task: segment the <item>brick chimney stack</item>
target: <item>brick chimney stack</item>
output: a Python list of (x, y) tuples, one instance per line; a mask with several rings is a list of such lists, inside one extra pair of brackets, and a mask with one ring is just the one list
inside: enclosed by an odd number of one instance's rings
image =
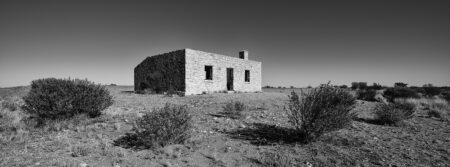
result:
[(239, 54), (239, 58), (246, 60), (248, 60), (248, 51), (244, 50), (242, 51), (240, 51)]

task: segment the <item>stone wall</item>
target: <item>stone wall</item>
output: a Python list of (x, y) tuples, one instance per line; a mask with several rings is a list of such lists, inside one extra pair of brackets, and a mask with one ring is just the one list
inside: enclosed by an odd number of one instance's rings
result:
[(185, 50), (178, 50), (171, 52), (162, 54), (148, 57), (137, 66), (135, 67), (134, 72), (134, 80), (135, 92), (141, 93), (145, 90), (155, 93), (161, 93), (169, 91), (185, 91)]
[[(261, 62), (241, 59), (237, 57), (233, 57), (189, 49), (185, 49), (186, 58), (185, 73), (186, 77), (185, 84), (185, 95), (194, 94), (198, 94), (212, 92), (223, 91), (227, 89), (227, 68), (233, 68), (234, 76), (234, 91), (249, 92), (254, 92), (261, 91)], [(213, 66), (213, 80), (206, 80), (205, 65), (209, 65)], [(250, 70), (250, 82), (245, 82), (245, 70)]]

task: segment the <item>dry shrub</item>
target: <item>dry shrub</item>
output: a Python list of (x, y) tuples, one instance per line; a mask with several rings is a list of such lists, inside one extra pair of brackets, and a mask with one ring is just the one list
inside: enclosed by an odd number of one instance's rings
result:
[(22, 128), (23, 123), (22, 120), (27, 116), (20, 110), (18, 110), (12, 111), (7, 108), (1, 108), (0, 111), (0, 132), (4, 131), (13, 130), (14, 130)]
[(45, 132), (59, 132), (68, 129), (74, 130), (78, 128), (77, 127), (81, 126), (85, 126), (90, 124), (94, 121), (84, 114), (78, 114), (80, 115), (76, 115), (71, 118), (65, 119), (59, 118), (61, 119), (39, 119), (35, 127), (39, 128)]
[(186, 140), (190, 138), (192, 129), (192, 118), (187, 107), (183, 105), (177, 105), (167, 104), (161, 108), (155, 108), (152, 112), (148, 112), (141, 118), (137, 120), (135, 125), (133, 134), (127, 134), (126, 136), (115, 141), (115, 145), (120, 145), (126, 147), (139, 148), (143, 148), (145, 149), (150, 148), (154, 149), (155, 148), (163, 147), (170, 144), (183, 144)]
[(409, 103), (413, 104), (417, 107), (422, 108), (425, 110), (433, 109), (446, 110), (448, 107), (448, 103), (446, 100), (439, 98), (422, 98), (418, 99), (412, 98), (408, 98), (404, 99), (395, 99), (394, 102), (397, 103)]
[(244, 116), (243, 111), (244, 111), (248, 108), (247, 107), (243, 102), (237, 101), (229, 101), (223, 106), (223, 110), (222, 114), (223, 114), (233, 119), (238, 119), (243, 117)]
[(447, 92), (443, 92), (441, 93), (443, 98), (448, 102), (450, 102), (450, 91), (445, 91)]
[(112, 97), (107, 89), (103, 86), (95, 84), (87, 80), (46, 78), (47, 79), (40, 79), (32, 81), (31, 85), (31, 89), (27, 96), (23, 98), (25, 102), (24, 109), (33, 116), (45, 119), (63, 119), (72, 117), (79, 114), (86, 114), (93, 118), (101, 115), (101, 111), (112, 105), (113, 102)]
[(424, 90), (424, 95), (430, 97), (432, 97), (440, 94), (441, 93), (441, 89), (439, 87), (435, 87), (430, 84), (427, 85), (429, 86), (425, 86), (421, 88)]
[(366, 90), (358, 90), (357, 95), (357, 99), (361, 100), (370, 101), (376, 101), (376, 97), (375, 99), (376, 94), (376, 90), (370, 89)]
[(443, 117), (443, 112), (440, 110), (432, 109), (428, 111), (428, 114), (430, 117), (441, 118)]
[(414, 90), (410, 88), (404, 87), (393, 87), (395, 88), (390, 88), (386, 89), (383, 93), (383, 96), (391, 102), (395, 102), (393, 101), (397, 98), (419, 98), (419, 97), (418, 93)]
[(292, 91), (287, 108), (289, 120), (299, 133), (303, 135), (304, 142), (308, 142), (314, 140), (323, 134), (332, 131), (341, 129), (350, 124), (354, 114), (350, 113), (355, 103), (355, 99), (348, 91), (330, 86), (329, 83), (321, 87), (313, 89), (306, 93), (302, 92), (301, 98), (296, 93)]
[(379, 103), (375, 108), (375, 112), (374, 112), (376, 117), (375, 119), (377, 123), (384, 125), (397, 125), (402, 121), (410, 118), (414, 116), (415, 110), (415, 105), (411, 103), (391, 103), (387, 104), (383, 103)]
[(5, 101), (1, 101), (1, 108), (4, 109), (8, 109), (10, 111), (15, 111), (20, 108), (20, 105), (14, 102), (12, 102), (8, 100), (3, 100)]
[(90, 148), (90, 147), (83, 145), (76, 145), (78, 146), (73, 146), (72, 149), (72, 156), (75, 157), (80, 157), (89, 155), (91, 151)]

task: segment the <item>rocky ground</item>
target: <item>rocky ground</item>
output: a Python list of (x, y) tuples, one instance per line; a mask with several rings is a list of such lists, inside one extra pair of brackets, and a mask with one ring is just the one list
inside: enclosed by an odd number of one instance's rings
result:
[[(109, 87), (114, 97), (116, 103), (105, 111), (103, 116), (94, 119), (84, 118), (77, 122), (56, 124), (44, 130), (35, 130), (25, 128), (0, 132), (0, 166), (199, 166), (264, 166), (274, 162), (288, 166), (450, 166), (450, 131), (448, 119), (429, 116), (426, 110), (419, 108), (415, 116), (399, 126), (389, 126), (373, 124), (369, 121), (373, 116), (373, 109), (375, 102), (358, 101), (354, 110), (360, 119), (356, 119), (350, 127), (324, 135), (318, 141), (305, 145), (295, 142), (295, 136), (288, 135), (291, 128), (288, 122), (284, 106), (288, 99), (288, 94), (284, 92), (217, 94), (180, 97), (167, 97), (163, 95), (138, 95), (131, 93), (133, 87)], [(189, 106), (194, 120), (194, 129), (191, 139), (183, 145), (172, 145), (156, 150), (136, 150), (113, 145), (114, 141), (131, 132), (134, 120), (156, 107), (160, 107), (166, 103), (185, 104)], [(249, 107), (241, 119), (233, 119), (223, 115), (223, 106), (230, 100), (241, 101)], [(26, 87), (14, 91), (2, 89), (0, 93), (3, 100), (18, 99), (26, 93)]]

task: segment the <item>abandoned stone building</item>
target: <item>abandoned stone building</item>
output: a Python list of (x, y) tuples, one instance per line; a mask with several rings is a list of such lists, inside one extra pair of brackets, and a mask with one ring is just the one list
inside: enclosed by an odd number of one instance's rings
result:
[(135, 67), (134, 72), (134, 81), (135, 91), (139, 93), (144, 92), (158, 93), (171, 92), (183, 93), (186, 95), (230, 91), (249, 92), (256, 92), (261, 91), (261, 62), (253, 61), (248, 59), (249, 56), (247, 51), (243, 51), (239, 52), (239, 57), (233, 57), (190, 49), (179, 50), (148, 57)]

